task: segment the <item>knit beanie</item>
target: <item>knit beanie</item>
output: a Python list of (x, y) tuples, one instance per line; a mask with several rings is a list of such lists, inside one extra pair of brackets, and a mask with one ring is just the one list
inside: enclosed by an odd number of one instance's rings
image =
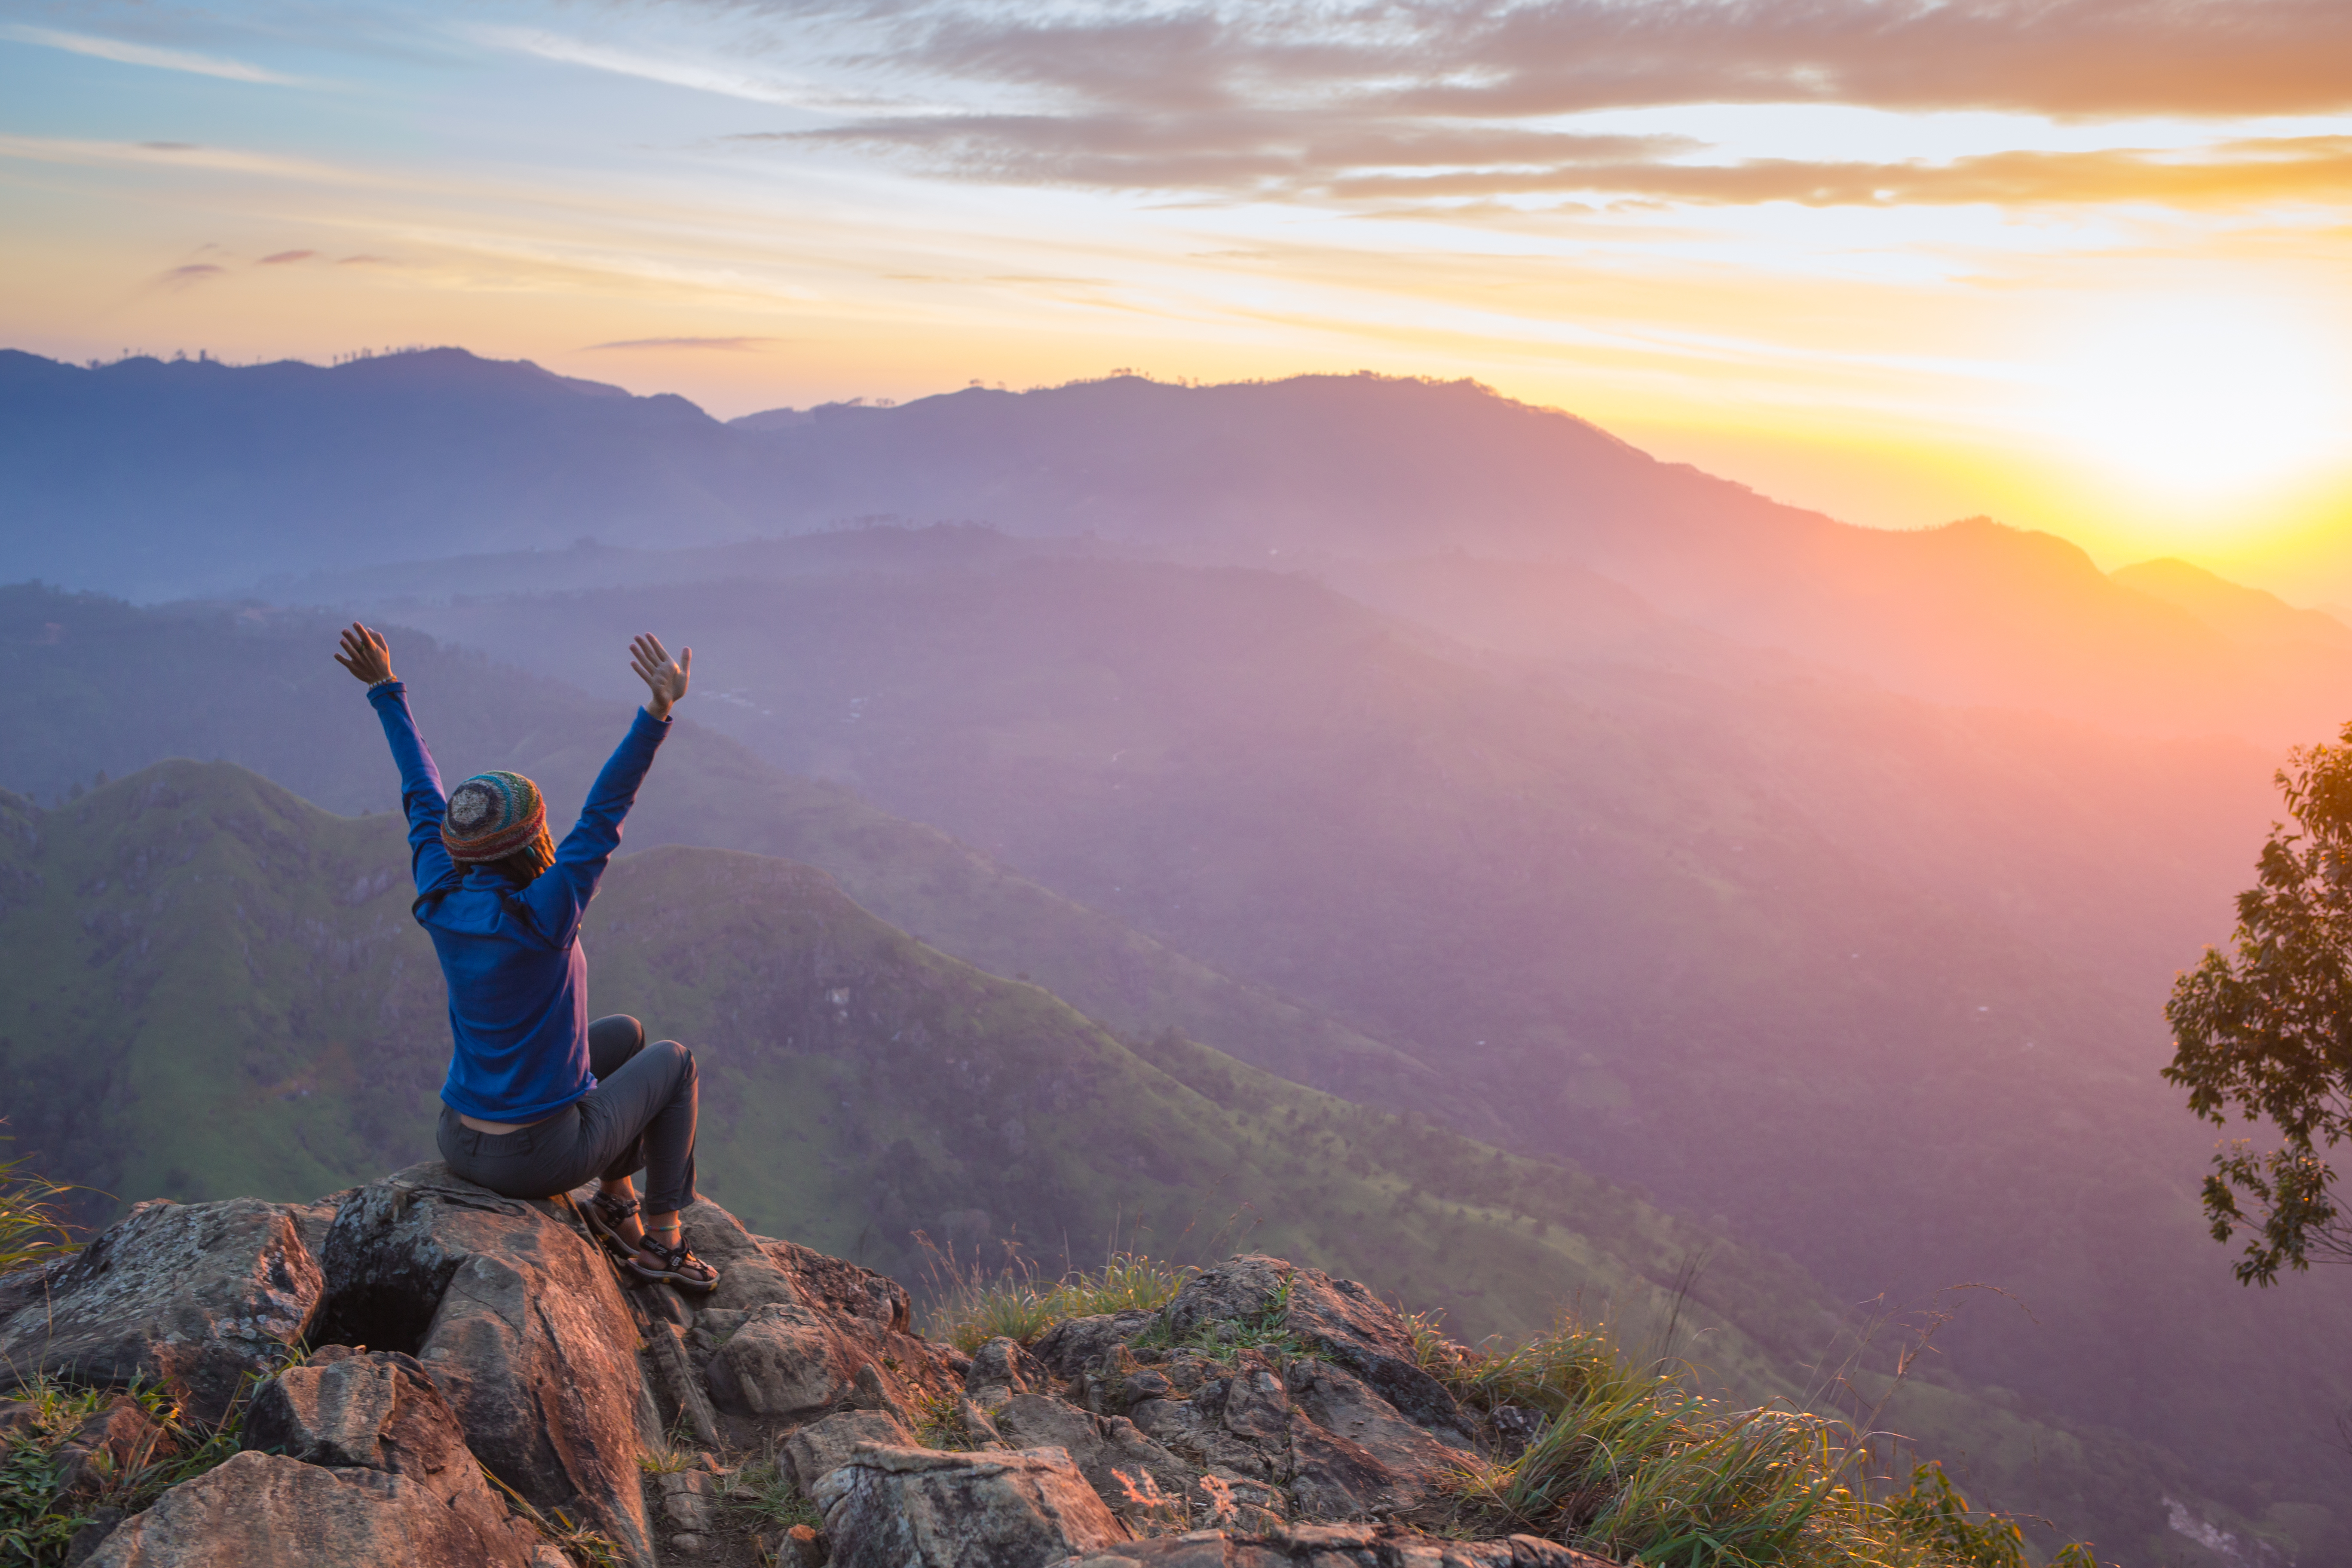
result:
[(527, 776), (499, 770), (477, 775), (461, 783), (449, 795), (442, 830), (442, 839), (453, 860), (462, 864), (499, 860), (521, 850), (538, 847), (540, 868), (552, 861), (551, 846), (548, 845), (543, 802), (536, 786)]

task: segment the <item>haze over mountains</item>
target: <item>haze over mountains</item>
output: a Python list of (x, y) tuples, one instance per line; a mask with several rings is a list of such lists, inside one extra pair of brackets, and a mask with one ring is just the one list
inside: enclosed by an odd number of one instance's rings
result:
[(756, 416), (726, 426), (671, 395), (647, 397), (443, 349), (320, 367), (128, 361), (88, 369), (0, 351), (0, 501), (21, 524), (25, 573), (144, 599), (232, 590), (278, 574), (574, 542), (672, 548), (818, 529), (862, 517), (992, 522), (1018, 534), (1093, 536), (1190, 562), (1328, 567), (1459, 552), (1486, 564), (1483, 592), (1443, 619), (1451, 632), (1544, 653), (1581, 647), (1573, 627), (1544, 633), (1507, 608), (1527, 563), (1595, 572), (1664, 615), (1755, 646), (1785, 649), (1937, 700), (2034, 708), (2152, 733), (2242, 733), (2276, 744), (2331, 728), (2352, 659), (2341, 635), (2262, 595), (2249, 600), (2197, 575), (2111, 579), (2067, 542), (1976, 521), (1906, 534), (1860, 529), (1772, 502), (1735, 483), (1653, 459), (1573, 416), (1511, 403), (1477, 386), (1363, 376), (1190, 388), (1125, 377), (1016, 395), (977, 388), (889, 408), (829, 405), (786, 422)]
[[(521, 767), (574, 803), (629, 699), (614, 649), (645, 626), (698, 648), (693, 707), (632, 824), (630, 845), (698, 844), (810, 861), (878, 914), (1006, 980), (1024, 973), (1139, 1041), (1167, 1030), (1347, 1100), (1426, 1114), (1538, 1162), (1570, 1162), (1802, 1266), (1840, 1300), (1982, 1280), (2019, 1292), (2034, 1316), (1976, 1306), (1939, 1341), (1967, 1376), (2055, 1421), (2112, 1426), (2195, 1460), (2206, 1494), (2319, 1552), (2347, 1491), (2326, 1436), (2352, 1397), (2333, 1281), (2242, 1291), (2193, 1205), (2208, 1138), (2153, 1074), (2168, 1052), (2158, 1007), (2170, 973), (2224, 933), (2268, 816), (2280, 742), (2332, 734), (2352, 631), (2175, 563), (2104, 574), (2064, 542), (1978, 522), (1908, 536), (1855, 531), (1633, 451), (1586, 424), (1457, 384), (1343, 378), (1206, 389), (1128, 380), (738, 422), (444, 351), (337, 367), (123, 364), (92, 371), (0, 355), (0, 486), (17, 574), (147, 599), (261, 590), (237, 606), (144, 609), (28, 587), (0, 594), (0, 782), (41, 797), (177, 752), (236, 761), (332, 811), (392, 805), (379, 735), (323, 653), (327, 607), (391, 623), (395, 657), (446, 768)], [(2127, 1527), (2182, 1562), (2213, 1561), (2147, 1514)]]

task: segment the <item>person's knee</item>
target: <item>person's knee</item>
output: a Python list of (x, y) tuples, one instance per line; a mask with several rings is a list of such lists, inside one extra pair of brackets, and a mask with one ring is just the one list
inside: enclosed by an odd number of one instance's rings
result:
[(609, 1077), (639, 1054), (645, 1043), (645, 1030), (639, 1020), (628, 1015), (613, 1015), (595, 1019), (589, 1024), (587, 1033), (592, 1072), (600, 1079)]
[(688, 1047), (675, 1040), (655, 1041), (645, 1048), (648, 1054), (656, 1054), (668, 1065), (681, 1082), (689, 1083), (696, 1081), (697, 1074), (694, 1054)]

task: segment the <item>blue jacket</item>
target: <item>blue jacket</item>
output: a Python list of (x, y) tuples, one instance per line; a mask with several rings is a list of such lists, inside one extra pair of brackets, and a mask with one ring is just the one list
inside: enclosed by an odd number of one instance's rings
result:
[(639, 710), (628, 733), (599, 774), (576, 825), (557, 847), (553, 866), (520, 890), (498, 870), (454, 863), (440, 837), (446, 799), (436, 770), (408, 710), (403, 683), (394, 681), (369, 689), (400, 771), (417, 891), (412, 910), (435, 944), (446, 983), (455, 1051), (441, 1099), (455, 1110), (488, 1121), (528, 1122), (552, 1114), (595, 1088), (588, 1056), (585, 961), (579, 940), (580, 922), (621, 837), (621, 823), (670, 724)]

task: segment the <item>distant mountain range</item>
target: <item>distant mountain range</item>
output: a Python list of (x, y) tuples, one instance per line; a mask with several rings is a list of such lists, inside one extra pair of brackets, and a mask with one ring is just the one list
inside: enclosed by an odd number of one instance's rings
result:
[(12, 519), (16, 572), (149, 599), (239, 590), (268, 576), (574, 544), (677, 549), (830, 528), (861, 518), (986, 522), (1016, 536), (1087, 536), (1188, 562), (1331, 571), (1459, 555), (1476, 564), (1435, 567), (1452, 604), (1402, 583), (1390, 601), (1470, 640), (1561, 655), (1586, 644), (1572, 599), (1545, 623), (1520, 609), (1528, 567), (1594, 573), (1666, 616), (1746, 645), (1776, 648), (1936, 700), (2035, 709), (2157, 733), (2233, 732), (2273, 743), (2331, 733), (2352, 680), (2352, 645), (2340, 624), (2176, 568), (2109, 577), (2066, 541), (1976, 520), (1907, 534), (1853, 528), (1643, 453), (1568, 415), (1516, 404), (1476, 385), (1354, 375), (1193, 388), (1126, 377), (1017, 395), (976, 388), (892, 407), (835, 405), (719, 423), (689, 405), (439, 349), (320, 367), (130, 361), (88, 369), (0, 351), (0, 508)]

